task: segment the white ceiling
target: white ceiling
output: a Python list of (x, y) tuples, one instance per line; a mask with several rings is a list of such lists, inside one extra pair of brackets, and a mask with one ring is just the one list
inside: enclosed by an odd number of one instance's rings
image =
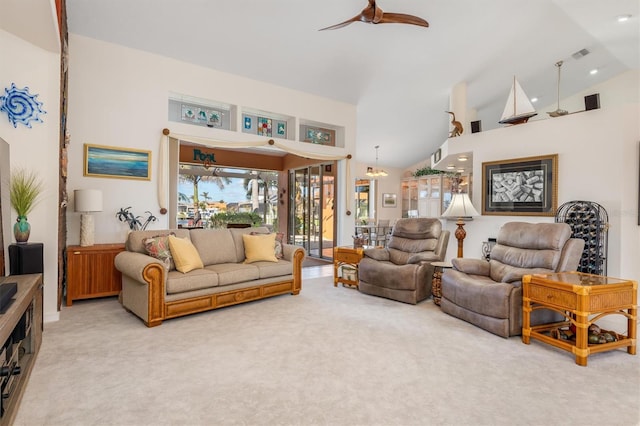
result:
[[(375, 146), (379, 145), (380, 166), (405, 168), (429, 157), (447, 138), (450, 118), (444, 111), (449, 108), (450, 88), (465, 81), (467, 87), (467, 108), (477, 110), (484, 131), (497, 126), (514, 74), (530, 97), (538, 97), (540, 106), (555, 104), (557, 97), (557, 61), (562, 59), (562, 97), (569, 96), (630, 69), (639, 69), (640, 46), (639, 1), (632, 0), (377, 0), (383, 11), (418, 15), (430, 23), (429, 29), (411, 25), (354, 23), (342, 29), (321, 32), (317, 30), (350, 18), (367, 6), (367, 0), (253, 0), (67, 0), (68, 25), (71, 32), (156, 53), (227, 72), (355, 104), (358, 112), (357, 160), (372, 164), (375, 160)], [(570, 56), (584, 47), (592, 52), (578, 61)], [(623, 24), (616, 22), (616, 16), (631, 13), (631, 19)], [(592, 67), (601, 69), (597, 76), (588, 75)]]
[(11, 33), (43, 49), (53, 52), (60, 52), (60, 41), (55, 6), (51, 0), (0, 0), (0, 29)]

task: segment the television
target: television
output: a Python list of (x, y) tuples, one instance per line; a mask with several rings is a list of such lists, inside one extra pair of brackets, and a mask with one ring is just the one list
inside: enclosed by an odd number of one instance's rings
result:
[(8, 247), (11, 240), (11, 223), (10, 219), (11, 215), (9, 194), (10, 178), (10, 160), (9, 156), (10, 152), (9, 145), (6, 141), (0, 138), (0, 249), (0, 277), (8, 274)]

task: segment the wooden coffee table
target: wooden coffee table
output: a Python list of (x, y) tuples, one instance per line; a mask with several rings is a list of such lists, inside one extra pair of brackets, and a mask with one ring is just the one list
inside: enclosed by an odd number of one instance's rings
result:
[[(575, 354), (576, 365), (587, 366), (587, 358), (590, 354), (625, 347), (629, 354), (636, 355), (637, 287), (636, 281), (575, 272), (563, 272), (563, 273), (527, 275), (523, 277), (523, 319), (522, 342), (529, 345), (530, 337)], [(588, 344), (588, 328), (599, 319), (610, 314), (619, 314), (627, 318), (627, 335), (617, 335), (618, 341), (596, 344)], [(550, 309), (563, 315), (567, 320), (559, 323), (530, 326), (530, 313), (538, 309)], [(568, 326), (572, 323), (576, 326), (575, 341), (557, 339), (549, 333), (559, 328)]]

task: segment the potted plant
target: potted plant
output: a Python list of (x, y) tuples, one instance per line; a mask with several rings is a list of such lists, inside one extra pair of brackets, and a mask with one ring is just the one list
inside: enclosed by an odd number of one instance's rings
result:
[(131, 211), (130, 213), (131, 206), (126, 208), (122, 208), (116, 213), (116, 217), (122, 222), (126, 222), (128, 224), (130, 231), (145, 230), (150, 223), (156, 221), (157, 219), (151, 212), (147, 211), (148, 216), (144, 224), (141, 220), (143, 216), (135, 216)]
[(414, 177), (429, 175), (443, 174), (444, 172), (439, 170), (433, 169), (429, 166), (425, 166), (416, 170), (413, 174)]
[(10, 203), (17, 214), (17, 222), (14, 226), (14, 235), (17, 243), (27, 243), (30, 233), (30, 225), (27, 220), (27, 216), (32, 210), (37, 203), (44, 188), (44, 184), (37, 173), (33, 171), (28, 171), (25, 169), (20, 168), (13, 171), (11, 175), (10, 190)]

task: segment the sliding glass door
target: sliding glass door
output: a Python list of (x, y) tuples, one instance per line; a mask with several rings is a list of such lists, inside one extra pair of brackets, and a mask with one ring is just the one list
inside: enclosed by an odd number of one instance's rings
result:
[(331, 259), (334, 242), (334, 225), (335, 221), (334, 212), (335, 178), (331, 172), (333, 164), (320, 164), (290, 171), (289, 176), (289, 241), (305, 248), (311, 257)]

